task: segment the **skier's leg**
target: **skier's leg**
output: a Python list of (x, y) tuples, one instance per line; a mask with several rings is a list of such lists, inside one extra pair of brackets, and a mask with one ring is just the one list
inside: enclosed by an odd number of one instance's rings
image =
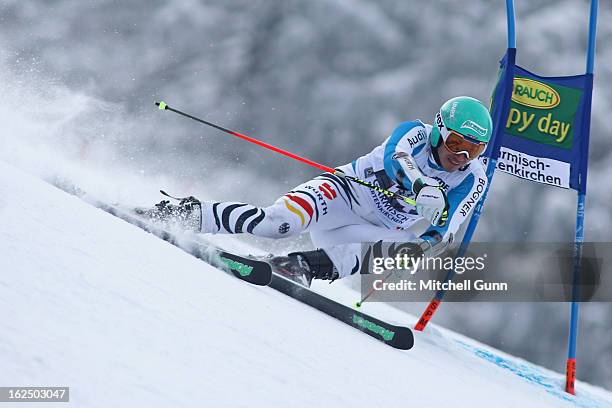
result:
[[(414, 240), (418, 237), (410, 230), (393, 230), (383, 227), (370, 224), (362, 224), (358, 225), (349, 225), (330, 230), (311, 232), (311, 238), (314, 245), (321, 249), (296, 253), (290, 255), (302, 255), (306, 260), (315, 279), (335, 279), (349, 276), (358, 273), (370, 273), (364, 268), (362, 256), (362, 243), (371, 243), (380, 241), (406, 243)], [(391, 256), (391, 254), (381, 253), (381, 256)]]
[(360, 201), (356, 198), (355, 187), (343, 178), (325, 173), (307, 182), (300, 185), (277, 200), (273, 205), (266, 207), (259, 207), (248, 204), (236, 202), (202, 202), (202, 233), (221, 233), (225, 234), (250, 233), (254, 235), (272, 238), (282, 238), (298, 234), (298, 233), (333, 229), (352, 224), (358, 224), (367, 222), (355, 213), (355, 209), (360, 206)]

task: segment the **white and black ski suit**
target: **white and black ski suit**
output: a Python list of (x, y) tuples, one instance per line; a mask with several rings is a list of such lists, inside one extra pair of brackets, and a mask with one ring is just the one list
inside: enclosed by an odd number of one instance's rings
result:
[(418, 121), (402, 122), (383, 143), (364, 156), (338, 168), (347, 174), (409, 197), (414, 197), (413, 193), (407, 190), (396, 180), (397, 166), (393, 157), (397, 152), (405, 152), (413, 156), (423, 175), (436, 179), (447, 194), (449, 205), (449, 216), (444, 228), (429, 225), (424, 228), (415, 206), (393, 199), (364, 186), (355, 184), (342, 177), (328, 173), (324, 173), (296, 187), (267, 207), (262, 207), (236, 202), (202, 202), (202, 233), (247, 233), (270, 238), (282, 238), (309, 231), (314, 245), (324, 250), (337, 268), (340, 278), (357, 272), (360, 268), (359, 261), (362, 242), (389, 241), (404, 242), (422, 238), (444, 243), (449, 241), (469, 215), (484, 192), (488, 181), (484, 170), (479, 160), (474, 160), (458, 171), (448, 173), (437, 163), (428, 139), (431, 132), (431, 126)]

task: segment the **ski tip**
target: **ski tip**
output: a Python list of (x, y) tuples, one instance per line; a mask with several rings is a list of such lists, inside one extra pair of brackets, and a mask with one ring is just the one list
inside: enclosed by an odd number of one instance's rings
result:
[(160, 110), (165, 110), (167, 108), (167, 104), (163, 101), (159, 101), (161, 102), (155, 102), (155, 105), (159, 107)]

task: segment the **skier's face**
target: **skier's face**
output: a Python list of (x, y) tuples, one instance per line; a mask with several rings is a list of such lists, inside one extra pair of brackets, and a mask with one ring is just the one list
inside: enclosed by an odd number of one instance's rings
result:
[(465, 153), (453, 153), (442, 143), (437, 149), (439, 159), (441, 164), (444, 169), (449, 172), (453, 172), (458, 170), (466, 165), (470, 160)]

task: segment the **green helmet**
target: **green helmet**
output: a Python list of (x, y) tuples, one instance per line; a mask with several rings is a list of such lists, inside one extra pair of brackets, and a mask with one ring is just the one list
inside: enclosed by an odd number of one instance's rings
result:
[(441, 145), (443, 136), (448, 133), (439, 131), (445, 128), (456, 132), (470, 139), (480, 142), (488, 143), (492, 134), (492, 120), (488, 109), (477, 99), (465, 96), (460, 96), (451, 99), (444, 103), (436, 115), (432, 131), (429, 139), (432, 146), (437, 147)]

